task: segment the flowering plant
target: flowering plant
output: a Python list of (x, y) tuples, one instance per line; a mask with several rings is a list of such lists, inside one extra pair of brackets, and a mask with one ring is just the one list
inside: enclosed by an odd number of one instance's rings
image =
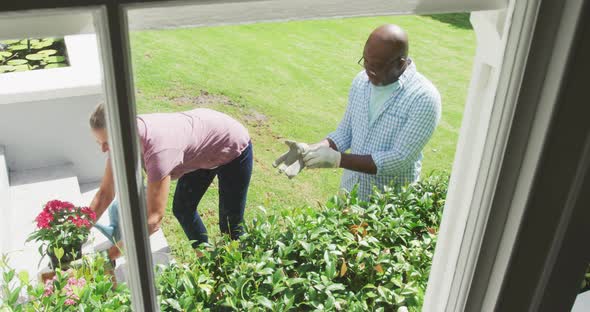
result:
[(68, 257), (70, 252), (80, 252), (80, 247), (87, 238), (91, 228), (96, 218), (94, 211), (87, 207), (78, 207), (69, 202), (54, 200), (47, 203), (36, 218), (37, 228), (29, 237), (27, 241), (35, 240), (43, 242), (39, 250), (42, 255), (48, 254), (53, 259), (57, 255), (58, 260), (64, 256)]
[(131, 311), (130, 293), (125, 283), (117, 284), (114, 279), (113, 267), (110, 266), (110, 261), (99, 253), (86, 256), (66, 270), (57, 267), (52, 276), (47, 278), (44, 282), (36, 282), (36, 278), (31, 280), (27, 271), (18, 272), (8, 265), (9, 261), (8, 256), (0, 256), (0, 311), (12, 311), (16, 312), (41, 311), (77, 312), (84, 311), (109, 311), (126, 312)]

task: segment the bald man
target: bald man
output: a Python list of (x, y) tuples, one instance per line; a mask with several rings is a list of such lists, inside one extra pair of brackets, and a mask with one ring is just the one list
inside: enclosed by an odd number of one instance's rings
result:
[(350, 191), (358, 184), (358, 199), (367, 200), (372, 193), (374, 186), (383, 191), (384, 186), (399, 186), (418, 181), (421, 169), (422, 150), (431, 137), (440, 119), (441, 113), (441, 101), (440, 94), (432, 83), (417, 71), (416, 66), (408, 54), (408, 37), (405, 31), (398, 26), (389, 24), (380, 26), (371, 33), (364, 47), (363, 55), (358, 63), (365, 69), (354, 77), (349, 94), (348, 105), (343, 118), (337, 129), (320, 142), (311, 145), (295, 142), (287, 142), (291, 149), (275, 161), (274, 165), (291, 177), (295, 175), (304, 167), (312, 169), (321, 168), (344, 168), (341, 182), (341, 188)]

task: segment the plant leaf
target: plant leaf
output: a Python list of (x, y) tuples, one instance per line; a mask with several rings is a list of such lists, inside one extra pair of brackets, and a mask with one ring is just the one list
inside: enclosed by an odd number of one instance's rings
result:
[(14, 66), (10, 65), (0, 65), (0, 73), (11, 72), (13, 72), (15, 70)]
[(8, 49), (12, 51), (21, 51), (29, 49), (27, 45), (11, 45), (13, 46), (9, 46)]
[(45, 65), (44, 68), (47, 69), (56, 68), (67, 67), (69, 66), (63, 63), (53, 63), (51, 64)]
[(40, 54), (29, 54), (24, 57), (28, 60), (34, 61), (38, 61), (42, 60), (47, 56)]
[(341, 266), (340, 273), (340, 277), (344, 277), (347, 271), (347, 268), (346, 261), (347, 260), (343, 259), (343, 262)]
[(30, 69), (29, 65), (19, 65), (15, 66), (15, 71), (18, 72), (26, 71), (30, 70)]
[(65, 57), (63, 56), (50, 56), (45, 59), (45, 61), (48, 63), (61, 63), (65, 61)]
[(54, 253), (57, 259), (60, 260), (63, 258), (64, 254), (64, 249), (60, 247), (56, 248), (54, 248)]
[(13, 59), (6, 62), (8, 63), (6, 64), (15, 66), (19, 65), (23, 65), (28, 63), (28, 61), (24, 59)]
[(49, 56), (53, 55), (57, 53), (57, 50), (52, 49), (48, 49), (46, 50), (42, 50), (37, 52), (37, 54), (41, 54), (44, 55)]

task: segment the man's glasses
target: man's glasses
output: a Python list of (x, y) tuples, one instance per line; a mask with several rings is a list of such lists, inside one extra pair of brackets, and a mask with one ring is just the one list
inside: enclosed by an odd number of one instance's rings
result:
[(364, 56), (361, 56), (357, 63), (360, 66), (366, 69), (372, 73), (373, 74), (375, 74), (379, 72), (388, 70), (390, 66), (399, 60), (404, 59), (401, 56), (394, 59), (393, 59), (378, 69), (371, 69), (366, 67), (365, 62)]

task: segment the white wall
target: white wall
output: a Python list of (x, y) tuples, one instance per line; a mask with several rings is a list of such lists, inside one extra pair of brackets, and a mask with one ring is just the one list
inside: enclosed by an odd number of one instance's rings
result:
[[(8, 208), (10, 203), (9, 192), (9, 177), (8, 170), (5, 159), (4, 146), (0, 145), (0, 220), (8, 220)], [(8, 227), (0, 227), (0, 237), (8, 237)], [(0, 251), (5, 250), (7, 242), (3, 239), (0, 239)]]
[(0, 74), (0, 145), (4, 146), (9, 171), (15, 171), (59, 165), (71, 163), (80, 183), (92, 182), (100, 179), (103, 172), (105, 159), (89, 130), (88, 118), (93, 109), (102, 98), (102, 79), (96, 39), (94, 35), (65, 36), (65, 42), (71, 67), (23, 72)]
[(59, 165), (66, 163), (72, 163), (76, 174), (81, 183), (95, 181), (101, 177), (104, 169), (104, 157), (89, 130), (88, 117), (102, 96), (97, 94), (84, 96), (53, 99), (30, 102), (23, 102), (10, 105), (0, 105), (0, 144), (5, 146), (8, 167), (11, 171), (15, 171)]

